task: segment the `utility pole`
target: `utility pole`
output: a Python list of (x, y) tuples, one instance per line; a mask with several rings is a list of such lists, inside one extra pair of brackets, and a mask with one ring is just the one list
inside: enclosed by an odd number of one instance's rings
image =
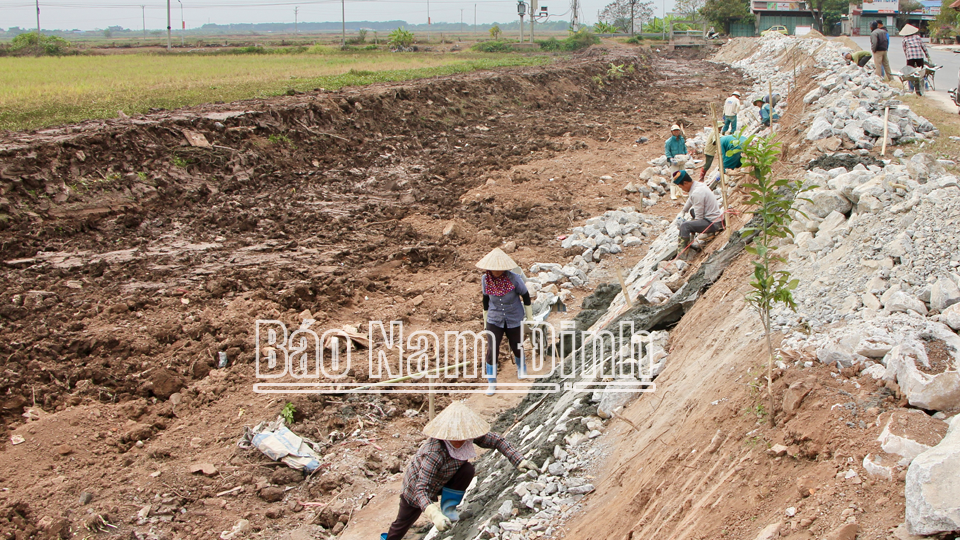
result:
[(430, 7), (429, 0), (427, 0), (427, 11), (428, 21), (427, 20), (428, 27), (431, 23), (430, 12)]
[(474, 24), (473, 32), (476, 36), (477, 30), (477, 4), (475, 4)]
[(40, 13), (39, 0), (36, 0), (37, 22), (37, 55), (39, 56), (42, 50), (41, 43), (41, 34), (40, 17)]
[(167, 32), (167, 50), (170, 51), (171, 49), (171, 0), (167, 0), (167, 13), (168, 17)]
[(531, 4), (530, 21), (531, 25), (530, 36), (530, 43), (532, 44), (534, 43), (535, 25), (535, 20), (538, 8), (538, 0), (531, 0)]
[(460, 33), (462, 37), (463, 31), (463, 9), (460, 9), (461, 13), (460, 29)]
[(295, 34), (298, 34), (298, 12), (299, 6), (295, 7)]
[(518, 13), (520, 18), (520, 43), (524, 43), (524, 18), (526, 11), (526, 5), (523, 0), (519, 0), (517, 5), (518, 9)]
[(635, 19), (635, 10), (636, 0), (631, 0), (630, 5), (631, 9), (630, 32), (631, 36), (635, 35), (634, 23)]
[(143, 33), (144, 37), (146, 37), (145, 22), (145, 5), (141, 5), (142, 10), (143, 26)]
[(345, 0), (341, 0), (342, 14), (342, 30), (341, 49), (345, 49)]
[(184, 39), (185, 23), (183, 15), (183, 5), (181, 0), (177, 0), (180, 5), (181, 15), (181, 47), (185, 46), (184, 45)]
[(580, 11), (579, 0), (572, 0), (571, 10), (572, 12), (571, 25), (574, 31), (579, 31), (580, 27), (580, 23), (579, 12)]

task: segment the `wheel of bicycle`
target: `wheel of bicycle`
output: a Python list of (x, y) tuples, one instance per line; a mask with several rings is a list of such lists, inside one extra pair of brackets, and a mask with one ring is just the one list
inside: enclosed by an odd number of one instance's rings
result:
[(936, 90), (935, 85), (935, 72), (928, 74), (929, 82), (929, 90)]
[(926, 82), (924, 78), (917, 82), (914, 86), (915, 91), (918, 96), (923, 96), (923, 86), (924, 88)]

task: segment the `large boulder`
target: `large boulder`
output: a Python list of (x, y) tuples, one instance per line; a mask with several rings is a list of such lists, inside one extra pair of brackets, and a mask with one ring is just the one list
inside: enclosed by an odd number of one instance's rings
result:
[(823, 190), (814, 192), (809, 196), (813, 211), (819, 218), (825, 218), (832, 212), (837, 212), (841, 214), (847, 214), (852, 208), (851, 202), (840, 192), (836, 190)]
[(954, 417), (952, 424), (943, 440), (936, 446), (924, 452), (915, 458), (907, 471), (905, 488), (906, 522), (909, 530), (912, 534), (929, 535), (960, 530), (960, 460), (960, 422)]
[(912, 311), (922, 315), (927, 315), (927, 309), (923, 302), (914, 296), (902, 291), (895, 291), (889, 298), (884, 307), (891, 312), (905, 312)]
[(960, 303), (960, 289), (954, 281), (950, 278), (940, 277), (934, 284), (930, 290), (930, 308), (941, 312), (950, 306)]
[(956, 331), (960, 331), (960, 304), (955, 304), (945, 309), (941, 314), (940, 320), (952, 329)]
[(949, 426), (946, 422), (934, 418), (919, 410), (900, 409), (886, 412), (878, 417), (877, 424), (883, 427), (878, 439), (884, 452), (900, 456), (898, 464), (902, 466), (908, 466), (917, 456), (935, 446), (942, 440)]
[(818, 116), (813, 122), (806, 135), (807, 140), (816, 141), (833, 135), (833, 130), (832, 123), (825, 118)]
[[(884, 357), (883, 362), (886, 367), (884, 378), (888, 380), (896, 380), (911, 406), (929, 410), (942, 410), (953, 409), (960, 401), (960, 374), (957, 370), (956, 351), (949, 360), (945, 371), (935, 374), (927, 373), (919, 369), (918, 365), (930, 371), (930, 366), (924, 345), (917, 340), (910, 338), (902, 341)], [(930, 335), (943, 341), (955, 351), (960, 350), (957, 336), (941, 325), (935, 323), (930, 326)]]
[[(882, 137), (884, 133), (884, 123), (882, 118), (874, 116), (871, 116), (864, 120), (862, 124), (863, 130), (873, 136), (878, 137)], [(899, 138), (902, 134), (901, 130), (897, 124), (889, 121), (886, 123), (888, 131), (888, 136), (893, 139)]]

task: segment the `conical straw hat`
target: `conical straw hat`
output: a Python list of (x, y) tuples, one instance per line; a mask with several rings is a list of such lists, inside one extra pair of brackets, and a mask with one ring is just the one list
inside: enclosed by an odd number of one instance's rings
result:
[(451, 441), (470, 440), (480, 437), (488, 433), (490, 429), (489, 424), (460, 401), (455, 401), (446, 408), (424, 427), (423, 432), (427, 436), (438, 439)]
[(482, 270), (501, 271), (509, 271), (519, 266), (515, 261), (499, 248), (494, 248), (475, 265)]
[(907, 24), (900, 30), (899, 35), (904, 37), (912, 35), (918, 32), (918, 28), (912, 25)]

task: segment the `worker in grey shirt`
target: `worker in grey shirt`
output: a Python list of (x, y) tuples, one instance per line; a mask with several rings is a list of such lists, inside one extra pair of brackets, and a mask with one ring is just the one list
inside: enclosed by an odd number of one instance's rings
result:
[[(688, 194), (688, 199), (677, 219), (680, 237), (679, 246), (681, 250), (689, 245), (693, 233), (715, 234), (723, 229), (723, 224), (721, 218), (722, 212), (715, 196), (706, 185), (700, 182), (696, 182), (684, 171), (679, 171), (674, 174), (673, 181), (682, 191)], [(684, 217), (689, 210), (692, 219), (684, 222)]]

